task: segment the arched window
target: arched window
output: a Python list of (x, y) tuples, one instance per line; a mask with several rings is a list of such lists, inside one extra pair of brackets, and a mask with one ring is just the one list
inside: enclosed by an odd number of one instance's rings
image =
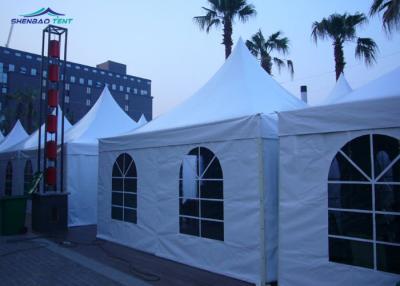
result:
[(131, 156), (125, 153), (123, 153), (118, 157), (113, 166), (112, 175), (112, 208), (111, 215), (112, 219), (120, 220), (135, 223), (137, 222), (137, 173), (135, 164)]
[(387, 272), (400, 274), (400, 140), (385, 135), (371, 134), (358, 137), (346, 144), (336, 155), (331, 164), (328, 178), (329, 260), (335, 262), (359, 266)]
[(5, 195), (9, 195), (9, 197), (12, 193), (12, 180), (13, 174), (12, 163), (9, 161), (7, 164), (6, 168), (5, 185)]
[(223, 175), (221, 166), (217, 157), (209, 149), (202, 147), (197, 147), (189, 152), (189, 154), (184, 156), (182, 164), (180, 168), (179, 189), (179, 197), (180, 233), (224, 241), (224, 216), (223, 193)]
[(32, 183), (33, 175), (33, 171), (32, 164), (31, 160), (27, 160), (25, 164), (24, 171), (24, 193), (27, 194)]

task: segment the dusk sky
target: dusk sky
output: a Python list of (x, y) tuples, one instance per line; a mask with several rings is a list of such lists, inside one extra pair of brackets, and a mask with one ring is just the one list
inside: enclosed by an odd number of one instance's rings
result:
[[(0, 0), (0, 45), (4, 46), (9, 32), (11, 19), (19, 15), (33, 12), (39, 9), (48, 7), (73, 19), (72, 23), (66, 26), (69, 30), (69, 49), (68, 60), (92, 66), (107, 60), (117, 61), (127, 65), (128, 74), (152, 79), (153, 110), (155, 117), (167, 111), (197, 91), (218, 69), (224, 63), (224, 48), (221, 44), (223, 31), (214, 29), (208, 34), (200, 30), (193, 22), (193, 16), (203, 15), (202, 6), (207, 6), (207, 0), (150, 0), (142, 1), (134, 0), (36, 1), (30, 0), (18, 1)], [(274, 69), (274, 78), (293, 94), (299, 96), (300, 85), (307, 85), (309, 90), (309, 100), (312, 105), (327, 96), (333, 87), (335, 82), (333, 52), (332, 44), (328, 40), (315, 45), (310, 36), (312, 21), (319, 21), (333, 13), (353, 13), (358, 11), (368, 13), (372, 0), (281, 0), (277, 1), (265, 0), (251, 0), (247, 2), (254, 4), (258, 14), (246, 23), (237, 22), (234, 26), (233, 39), (235, 43), (241, 35), (245, 41), (260, 28), (266, 36), (281, 29), (290, 40), (290, 53), (288, 57), (294, 61), (295, 73), (293, 81), (285, 69), (280, 74)], [(347, 63), (345, 74), (351, 86), (356, 88), (400, 66), (400, 32), (396, 32), (389, 38), (383, 30), (380, 17), (375, 17), (358, 32), (360, 37), (372, 37), (377, 43), (380, 50), (377, 64), (368, 68), (354, 57), (354, 44), (345, 45), (345, 58)], [(40, 53), (41, 45), (41, 32), (45, 25), (23, 25), (19, 24), (15, 26), (9, 47), (35, 53)]]

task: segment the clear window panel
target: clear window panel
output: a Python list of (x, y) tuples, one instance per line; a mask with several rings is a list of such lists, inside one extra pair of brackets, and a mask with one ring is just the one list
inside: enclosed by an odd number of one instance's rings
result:
[(343, 147), (342, 150), (348, 157), (370, 177), (371, 177), (371, 170), (370, 147), (370, 135), (365, 135), (359, 137), (352, 140)]
[(199, 236), (199, 220), (197, 219), (182, 217), (180, 217), (180, 233), (197, 236)]
[(223, 177), (222, 173), (222, 169), (220, 164), (218, 160), (213, 160), (206, 171), (203, 175), (203, 178), (206, 179), (219, 179)]
[(328, 183), (328, 205), (330, 208), (353, 209), (368, 210), (372, 210), (372, 192), (370, 184), (348, 184), (332, 183)]
[(121, 155), (117, 158), (116, 162), (122, 173), (124, 173), (125, 169), (124, 168), (124, 157), (125, 157), (123, 153), (122, 155)]
[(136, 210), (130, 209), (126, 209), (125, 207), (124, 212), (124, 221), (130, 222), (133, 223), (137, 223), (137, 214)]
[(184, 215), (198, 217), (199, 215), (199, 201), (197, 200), (186, 199), (186, 200), (181, 198), (180, 201), (180, 215)]
[(223, 199), (223, 181), (221, 180), (215, 181), (205, 180), (201, 180), (200, 183), (200, 192), (201, 198), (219, 199)]
[(203, 218), (207, 218), (219, 220), (223, 220), (224, 219), (223, 206), (223, 202), (221, 201), (210, 201), (202, 200), (201, 203), (201, 217)]
[(380, 177), (379, 182), (400, 182), (400, 161), (399, 159), (394, 163), (395, 164), (391, 167)]
[(124, 181), (125, 185), (124, 183), (124, 191), (127, 192), (137, 192), (137, 179), (135, 179), (125, 178)]
[(381, 271), (389, 272), (393, 273), (400, 274), (400, 246), (393, 246), (389, 245), (377, 244), (377, 269)]
[(137, 198), (136, 194), (134, 194), (124, 193), (124, 206), (126, 207), (133, 208), (137, 208)]
[(127, 171), (126, 172), (125, 176), (128, 177), (137, 177), (136, 167), (134, 162), (131, 161), (127, 167), (129, 167)]
[(375, 205), (376, 211), (377, 211), (400, 212), (400, 185), (381, 184), (380, 184), (375, 185)]
[(119, 168), (115, 162), (113, 166), (112, 176), (115, 177), (122, 177), (122, 174)]
[(386, 215), (378, 214), (376, 216), (376, 239), (379, 241), (395, 243), (399, 243), (400, 245), (400, 212), (399, 215), (392, 215), (384, 214)]
[(123, 195), (122, 193), (112, 192), (112, 205), (116, 205), (123, 206)]
[(333, 211), (329, 210), (329, 234), (341, 236), (358, 237), (356, 238), (372, 239), (372, 227), (373, 229), (372, 220), (372, 215), (370, 214), (350, 212)]
[(112, 178), (112, 190), (115, 191), (121, 191), (122, 193), (123, 189), (123, 179), (121, 178)]
[(376, 134), (373, 137), (373, 151), (374, 155), (375, 175), (377, 176), (397, 157), (400, 153), (400, 144), (399, 140), (389, 136)]
[(223, 222), (219, 222), (203, 220), (201, 222), (201, 237), (224, 241), (224, 227)]
[(328, 179), (332, 181), (367, 181), (367, 178), (352, 165), (341, 153), (338, 153), (331, 163), (331, 166), (329, 172)]
[(333, 238), (329, 238), (329, 260), (332, 262), (342, 263), (345, 264), (359, 266), (369, 268), (373, 268), (374, 261), (373, 260), (373, 247), (372, 243), (365, 242), (355, 241), (344, 239)]
[(113, 205), (111, 215), (112, 219), (121, 220), (122, 220), (123, 208), (121, 207), (114, 207)]

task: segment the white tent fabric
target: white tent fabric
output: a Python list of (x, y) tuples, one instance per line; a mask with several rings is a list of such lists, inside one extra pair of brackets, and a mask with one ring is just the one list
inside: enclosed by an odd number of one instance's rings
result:
[(324, 100), (322, 104), (332, 104), (337, 102), (343, 98), (348, 94), (353, 91), (353, 90), (345, 77), (343, 73), (342, 73), (336, 83), (333, 90), (331, 92)]
[(352, 92), (346, 96), (342, 97), (336, 102), (346, 102), (362, 100), (373, 99), (385, 97), (389, 97), (398, 96), (400, 93), (400, 86), (398, 82), (400, 75), (400, 67), (399, 67), (370, 82)]
[[(285, 286), (292, 285), (344, 285), (372, 285), (393, 286), (400, 280), (399, 274), (376, 270), (378, 262), (372, 262), (372, 269), (333, 262), (329, 260), (330, 247), (328, 233), (329, 220), (328, 215), (328, 174), (331, 168), (331, 178), (338, 174), (338, 162), (334, 160), (336, 154), (344, 145), (353, 139), (366, 134), (383, 134), (400, 140), (400, 89), (398, 84), (400, 68), (343, 97), (343, 103), (279, 113), (280, 159), (279, 230), (279, 285)], [(364, 258), (371, 254), (374, 259), (378, 261), (377, 254), (369, 251), (365, 248), (362, 252)], [(368, 146), (365, 156), (372, 154)], [(347, 249), (346, 254), (351, 255), (352, 251)], [(354, 258), (355, 264), (360, 259)], [(356, 197), (351, 201), (359, 201)], [(383, 157), (378, 154), (377, 159)]]
[(138, 124), (125, 113), (114, 99), (106, 86), (97, 101), (84, 117), (71, 128), (65, 135), (66, 153), (66, 183), (65, 188), (69, 195), (69, 215), (68, 222), (69, 226), (73, 226), (93, 224), (97, 224), (97, 193), (98, 161), (98, 138), (115, 136), (137, 128)]
[(24, 140), (29, 136), (22, 125), (18, 119), (13, 128), (0, 144), (0, 152), (2, 152), (19, 143)]
[[(116, 242), (180, 262), (254, 283), (276, 280), (277, 225), (273, 221), (277, 219), (277, 179), (278, 151), (276, 111), (301, 108), (306, 105), (282, 88), (263, 70), (244, 44), (240, 39), (231, 55), (217, 73), (196, 93), (176, 108), (128, 134), (112, 138), (100, 139), (98, 214), (98, 237)], [(224, 241), (220, 241), (182, 234), (179, 230), (179, 169), (189, 151), (200, 146), (207, 148), (213, 152), (221, 163), (223, 174), (223, 191)], [(112, 169), (116, 159), (121, 153), (127, 153), (134, 159), (137, 170), (137, 224), (111, 219), (111, 209)], [(189, 188), (185, 196), (193, 196), (194, 192)], [(186, 180), (193, 175), (185, 171)]]

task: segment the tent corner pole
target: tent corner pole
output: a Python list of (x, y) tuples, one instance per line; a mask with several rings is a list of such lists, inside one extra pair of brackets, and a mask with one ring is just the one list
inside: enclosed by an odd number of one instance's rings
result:
[(265, 167), (264, 160), (264, 154), (263, 139), (260, 135), (257, 139), (258, 159), (258, 168), (259, 172), (258, 176), (259, 180), (259, 217), (260, 223), (259, 227), (260, 243), (260, 271), (259, 280), (256, 286), (265, 286), (266, 282), (266, 256), (265, 249), (266, 251), (265, 228), (265, 194), (264, 187), (265, 183), (264, 172)]

